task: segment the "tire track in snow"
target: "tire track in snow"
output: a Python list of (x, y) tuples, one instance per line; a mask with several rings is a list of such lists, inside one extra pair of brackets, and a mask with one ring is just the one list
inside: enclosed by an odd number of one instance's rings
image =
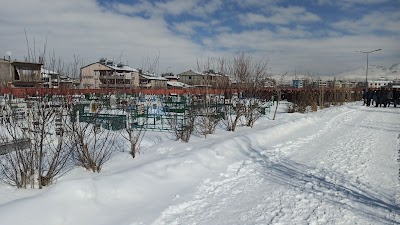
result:
[[(293, 193), (290, 195), (283, 195), (278, 185), (274, 194), (265, 198), (260, 202), (269, 202), (267, 205), (259, 203), (256, 209), (250, 208), (246, 210), (241, 206), (234, 207), (235, 202), (226, 203), (230, 200), (239, 198), (247, 192), (254, 192), (254, 197), (259, 193), (264, 193), (272, 190), (265, 190), (264, 187), (271, 187), (271, 183), (267, 186), (261, 183), (264, 179), (262, 174), (265, 169), (259, 162), (259, 159), (243, 162), (239, 162), (229, 167), (226, 174), (221, 174), (221, 180), (215, 181), (206, 180), (203, 185), (199, 189), (194, 201), (189, 201), (178, 205), (169, 207), (154, 224), (219, 224), (226, 224), (230, 220), (226, 216), (218, 215), (218, 212), (225, 211), (221, 214), (226, 214), (227, 208), (234, 209), (241, 209), (245, 211), (237, 212), (232, 217), (236, 218), (238, 214), (243, 215), (238, 219), (245, 222), (252, 219), (257, 223), (262, 222), (274, 223), (285, 218), (289, 221), (294, 219), (288, 209), (295, 206), (288, 204), (288, 199), (293, 199), (293, 205), (298, 199), (304, 197)], [(322, 130), (312, 137), (308, 137), (292, 144), (294, 146), (298, 145), (300, 142), (304, 144), (306, 140), (312, 140), (328, 130), (332, 122), (330, 121)], [(337, 116), (339, 121), (343, 121), (342, 116), (353, 113), (356, 111), (347, 111)], [(224, 218), (219, 221), (215, 221), (218, 216)], [(236, 144), (243, 145), (242, 141), (238, 140)], [(214, 218), (211, 222), (207, 222), (207, 218)], [(313, 203), (314, 209), (318, 207), (317, 203)], [(252, 174), (247, 173), (250, 171), (257, 171)], [(273, 158), (271, 154), (268, 154), (269, 159)], [(231, 138), (244, 138), (235, 136)], [(245, 145), (243, 149), (250, 148)], [(266, 159), (261, 154), (261, 159)], [(276, 196), (284, 197), (276, 199)], [(238, 223), (234, 219), (233, 224)], [(246, 198), (241, 200), (246, 201)]]

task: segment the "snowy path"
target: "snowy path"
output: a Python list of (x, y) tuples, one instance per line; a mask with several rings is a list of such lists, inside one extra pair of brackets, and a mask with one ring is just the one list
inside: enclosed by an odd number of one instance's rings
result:
[(251, 136), (235, 137), (242, 150), (248, 154), (249, 158), (232, 164), (218, 179), (207, 179), (198, 188), (192, 200), (184, 201), (165, 210), (153, 224), (400, 224), (400, 189), (398, 177), (397, 152), (399, 145), (398, 137), (400, 130), (399, 109), (389, 108), (368, 108), (354, 105), (350, 105), (320, 119), (316, 119), (298, 130), (288, 130), (287, 134), (275, 136), (267, 132), (259, 132)]

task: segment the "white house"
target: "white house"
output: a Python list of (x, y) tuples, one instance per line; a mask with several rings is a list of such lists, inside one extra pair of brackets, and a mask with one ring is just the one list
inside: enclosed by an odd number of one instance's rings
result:
[(368, 81), (368, 88), (377, 89), (381, 88), (382, 87), (387, 86), (389, 83), (393, 83), (393, 81), (391, 81), (383, 77), (379, 78), (378, 80), (374, 80)]

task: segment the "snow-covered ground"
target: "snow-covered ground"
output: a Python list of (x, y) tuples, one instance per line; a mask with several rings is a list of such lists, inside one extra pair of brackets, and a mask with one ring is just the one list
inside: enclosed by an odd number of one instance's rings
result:
[(17, 190), (2, 184), (0, 188), (0, 224), (86, 225), (181, 224), (354, 224), (400, 224), (400, 183), (398, 176), (397, 152), (400, 148), (399, 140), (400, 126), (400, 108), (385, 108), (365, 107), (359, 102), (332, 107), (314, 113), (304, 114), (279, 113), (276, 120), (261, 118), (253, 128), (239, 127), (236, 132), (228, 132), (221, 129), (206, 138), (193, 137), (188, 144), (174, 141), (169, 133), (147, 132), (140, 155), (134, 161), (127, 152), (118, 152), (98, 175), (79, 168), (72, 170), (59, 179), (56, 184), (41, 190)]

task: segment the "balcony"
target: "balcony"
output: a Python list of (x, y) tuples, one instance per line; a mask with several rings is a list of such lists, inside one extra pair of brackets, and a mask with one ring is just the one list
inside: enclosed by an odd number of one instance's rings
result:
[(118, 75), (118, 74), (116, 75), (101, 75), (100, 74), (99, 79), (116, 80), (115, 79), (131, 79), (128, 77), (126, 78), (125, 75), (125, 74)]
[(121, 88), (128, 89), (132, 87), (132, 85), (130, 84), (100, 84), (99, 87), (102, 88)]

